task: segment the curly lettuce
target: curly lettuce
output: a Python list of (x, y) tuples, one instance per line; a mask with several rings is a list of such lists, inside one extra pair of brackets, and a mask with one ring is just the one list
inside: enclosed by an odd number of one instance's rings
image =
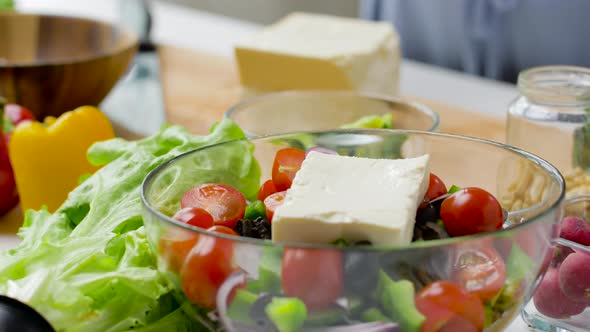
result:
[[(145, 176), (157, 166), (185, 152), (204, 146), (245, 137), (241, 129), (230, 120), (222, 120), (206, 136), (195, 136), (179, 126), (167, 126), (154, 136), (138, 141), (128, 141), (118, 138), (95, 144), (88, 152), (88, 160), (95, 165), (105, 165), (99, 171), (84, 180), (68, 197), (64, 204), (53, 215), (45, 210), (26, 212), (24, 224), (18, 234), (22, 240), (18, 247), (0, 253), (0, 293), (16, 298), (30, 305), (44, 315), (58, 331), (112, 332), (119, 331), (201, 331), (207, 327), (188, 317), (190, 305), (182, 294), (157, 268), (157, 256), (148, 242), (143, 224), (140, 190)], [(237, 175), (245, 177), (259, 174), (258, 164), (252, 163), (251, 150), (237, 148), (232, 156), (234, 162), (242, 159), (250, 161), (252, 170)], [(259, 180), (244, 179), (245, 191), (256, 192)], [(210, 163), (222, 162), (211, 155)]]

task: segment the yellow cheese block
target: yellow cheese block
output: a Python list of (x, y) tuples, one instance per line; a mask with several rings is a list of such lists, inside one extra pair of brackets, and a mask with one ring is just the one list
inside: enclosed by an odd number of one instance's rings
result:
[(246, 40), (236, 45), (235, 53), (242, 85), (249, 94), (255, 94), (286, 90), (355, 90), (384, 95), (397, 95), (398, 89), (400, 56), (399, 38), (392, 25), (384, 22), (371, 22), (357, 19), (302, 13), (292, 13), (278, 22), (263, 29)]

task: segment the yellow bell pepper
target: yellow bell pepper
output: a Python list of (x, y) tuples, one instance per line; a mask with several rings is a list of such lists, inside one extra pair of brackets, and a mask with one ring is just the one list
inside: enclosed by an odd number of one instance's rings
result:
[(54, 212), (65, 200), (69, 192), (77, 187), (80, 176), (89, 173), (94, 173), (98, 168), (89, 163), (86, 156), (88, 148), (95, 142), (109, 139), (114, 137), (114, 131), (106, 116), (96, 108), (88, 106), (83, 106), (62, 115), (58, 118), (48, 117), (44, 123), (32, 122), (20, 124), (14, 131), (9, 146), (9, 152), (23, 211), (30, 209), (39, 209), (45, 205), (50, 212)]

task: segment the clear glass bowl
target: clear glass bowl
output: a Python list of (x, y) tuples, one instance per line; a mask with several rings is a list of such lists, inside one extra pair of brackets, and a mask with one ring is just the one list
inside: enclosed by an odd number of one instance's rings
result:
[[(540, 276), (546, 268), (556, 234), (556, 222), (560, 216), (558, 208), (564, 194), (564, 180), (554, 167), (536, 156), (499, 143), (445, 134), (414, 131), (368, 129), (297, 133), (221, 143), (187, 153), (155, 169), (145, 180), (142, 194), (145, 210), (145, 225), (150, 242), (158, 253), (159, 267), (186, 295), (194, 304), (193, 317), (213, 330), (221, 326), (228, 331), (264, 331), (270, 324), (265, 318), (265, 305), (271, 294), (281, 294), (285, 282), (305, 289), (314, 285), (298, 284), (299, 277), (309, 280), (310, 274), (321, 286), (319, 290), (336, 285), (338, 300), (327, 307), (309, 309), (303, 331), (326, 331), (329, 326), (346, 325), (349, 329), (342, 331), (371, 331), (367, 325), (357, 325), (359, 319), (370, 319), (369, 306), (377, 306), (392, 320), (401, 322), (413, 314), (398, 312), (390, 308), (411, 308), (415, 293), (435, 281), (453, 279), (455, 268), (465, 253), (495, 248), (498, 256), (483, 263), (499, 264), (505, 268), (507, 276), (503, 292), (489, 308), (489, 321), (484, 331), (500, 331), (508, 325), (527, 301)], [(505, 229), (496, 232), (471, 236), (416, 242), (404, 247), (386, 246), (344, 247), (295, 243), (281, 243), (213, 233), (175, 221), (170, 217), (180, 208), (180, 199), (187, 190), (197, 185), (211, 182), (227, 184), (245, 192), (246, 197), (257, 194), (244, 189), (270, 178), (274, 155), (280, 148), (303, 145), (321, 146), (337, 150), (340, 154), (376, 158), (408, 158), (430, 153), (430, 168), (449, 185), (482, 187), (498, 197), (509, 195), (538, 195), (542, 197), (539, 203), (516, 210), (507, 209)], [(281, 272), (286, 259), (294, 250), (310, 262), (299, 268), (292, 268), (288, 274)], [(382, 291), (380, 279), (384, 275), (395, 281), (405, 280), (402, 295), (393, 291)], [(522, 176), (532, 177), (544, 186), (515, 187)], [(195, 258), (194, 252), (217, 254), (218, 259)], [(317, 275), (323, 266), (335, 266), (329, 270), (332, 275)], [(238, 151), (253, 151), (252, 157)], [(394, 331), (382, 325), (380, 331)], [(287, 312), (296, 316), (297, 308)]]
[(232, 119), (242, 128), (248, 137), (262, 136), (301, 131), (314, 131), (338, 129), (342, 126), (356, 121), (365, 116), (376, 115), (381, 115), (389, 113), (393, 114), (393, 128), (426, 131), (436, 131), (439, 124), (438, 115), (426, 106), (405, 100), (346, 91), (288, 91), (269, 94), (248, 99), (232, 107), (226, 112), (225, 117)]
[[(558, 318), (546, 316), (540, 312), (535, 305), (535, 302), (531, 300), (524, 308), (522, 312), (522, 316), (528, 324), (542, 331), (561, 332), (569, 331), (576, 332), (584, 332), (589, 330), (590, 326), (590, 301), (585, 309), (579, 308), (580, 312), (565, 318)], [(590, 247), (575, 243), (562, 238), (558, 238), (553, 259), (551, 263), (551, 269), (559, 270), (564, 259), (570, 254), (574, 252), (584, 253), (590, 256)], [(580, 217), (587, 221), (590, 220), (590, 195), (579, 195), (567, 199), (563, 203), (563, 217), (569, 216)], [(590, 280), (590, 272), (586, 275), (579, 275), (580, 279)], [(557, 299), (556, 305), (560, 305)], [(540, 287), (544, 287), (541, 283)]]

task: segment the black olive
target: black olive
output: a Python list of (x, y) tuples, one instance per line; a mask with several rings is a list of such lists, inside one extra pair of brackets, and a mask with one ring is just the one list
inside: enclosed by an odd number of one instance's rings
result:
[(435, 221), (440, 218), (440, 205), (434, 204), (428, 204), (426, 207), (418, 209), (416, 216), (416, 222), (417, 224), (421, 224), (425, 223), (429, 221)]
[(376, 287), (378, 279), (378, 274), (380, 269), (379, 258), (377, 253), (367, 251), (363, 252), (356, 251), (354, 252), (345, 252), (343, 260), (344, 274), (344, 282), (345, 288), (351, 295), (366, 296)]
[(0, 331), (44, 332), (53, 332), (55, 331), (46, 319), (33, 308), (15, 299), (4, 296), (0, 296)]
[(265, 218), (259, 217), (253, 220), (249, 219), (242, 219), (237, 222), (235, 230), (241, 236), (254, 238), (261, 239), (271, 239), (271, 225)]

